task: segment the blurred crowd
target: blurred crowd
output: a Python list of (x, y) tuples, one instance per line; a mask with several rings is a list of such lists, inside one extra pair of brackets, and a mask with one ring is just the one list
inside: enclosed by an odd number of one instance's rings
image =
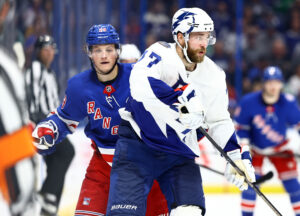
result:
[[(242, 21), (243, 31), (241, 42), (242, 42), (242, 48), (243, 94), (261, 88), (261, 83), (260, 81), (263, 69), (268, 65), (278, 65), (283, 71), (286, 84), (285, 89), (300, 99), (300, 0), (244, 0), (243, 5), (243, 17)], [(234, 90), (235, 82), (236, 17), (236, 1), (232, 0), (212, 0), (208, 1), (186, 0), (185, 7), (199, 7), (205, 10), (210, 14), (214, 21), (217, 40), (216, 44), (212, 47), (208, 47), (208, 56), (212, 58), (226, 72), (230, 98), (234, 102), (236, 94)], [(127, 23), (123, 40), (124, 43), (133, 43), (139, 45), (141, 40), (140, 36), (142, 29), (139, 21), (142, 15), (146, 28), (145, 47), (147, 47), (154, 42), (160, 40), (172, 42), (172, 37), (170, 29), (172, 16), (179, 6), (180, 1), (176, 0), (165, 1), (159, 0), (147, 1), (147, 9), (145, 14), (139, 13), (141, 0), (127, 0)], [(26, 64), (30, 63), (33, 49), (33, 45), (36, 39), (39, 35), (47, 33), (51, 35), (54, 23), (53, 14), (54, 1), (50, 0), (18, 0), (16, 5), (17, 9), (17, 24), (19, 32), (17, 32), (18, 39), (23, 43), (26, 56)], [(112, 10), (110, 23), (120, 29), (120, 0), (111, 0)], [(98, 0), (92, 2), (100, 2), (100, 7), (106, 7), (107, 1)], [(82, 1), (82, 6), (87, 7), (86, 2), (92, 1)], [(103, 13), (99, 13), (99, 17), (103, 17)], [(99, 23), (104, 21), (99, 18)], [(92, 16), (98, 16), (94, 12)], [(100, 10), (105, 12), (105, 8)]]

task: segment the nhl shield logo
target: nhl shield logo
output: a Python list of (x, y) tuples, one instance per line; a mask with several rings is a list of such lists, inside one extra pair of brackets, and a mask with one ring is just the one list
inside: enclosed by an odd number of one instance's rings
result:
[(113, 87), (112, 85), (108, 85), (106, 86), (105, 87), (103, 93), (110, 97), (112, 93), (114, 93), (116, 91)]

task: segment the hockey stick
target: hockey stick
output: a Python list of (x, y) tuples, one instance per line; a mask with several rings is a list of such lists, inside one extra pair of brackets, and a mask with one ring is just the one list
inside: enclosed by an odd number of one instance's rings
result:
[(300, 154), (295, 153), (291, 154), (290, 154), (283, 152), (279, 152), (281, 153), (277, 153), (270, 155), (266, 155), (269, 157), (275, 157), (288, 158), (292, 156), (294, 156), (296, 158), (300, 158)]
[[(271, 171), (270, 170), (267, 174), (263, 175), (255, 182), (252, 184), (258, 185), (264, 183), (266, 181), (270, 180), (273, 176), (273, 172)], [(220, 175), (224, 176), (224, 173), (209, 167), (204, 165), (198, 164), (199, 166), (215, 173)]]
[(198, 166), (206, 169), (220, 175), (224, 176), (224, 173), (215, 169), (209, 167), (204, 165), (198, 164), (197, 163)]
[(254, 183), (250, 182), (247, 178), (245, 174), (233, 161), (224, 151), (211, 137), (201, 126), (199, 129), (201, 133), (205, 136), (221, 154), (226, 160), (227, 162), (231, 164), (234, 169), (236, 170), (239, 175), (244, 176), (246, 183), (254, 189), (254, 190), (266, 203), (273, 211), (273, 212), (277, 214), (275, 215), (282, 216), (282, 215), (276, 208), (267, 198)]
[[(270, 154), (269, 155), (259, 154), (261, 155), (265, 157), (274, 157), (285, 158), (293, 156), (298, 159), (300, 159), (300, 154), (295, 153), (291, 154), (289, 154), (282, 152), (278, 152), (280, 153)], [(210, 151), (203, 151), (200, 153), (208, 155), (219, 155), (219, 153), (218, 152)], [(260, 153), (256, 153), (258, 154)]]

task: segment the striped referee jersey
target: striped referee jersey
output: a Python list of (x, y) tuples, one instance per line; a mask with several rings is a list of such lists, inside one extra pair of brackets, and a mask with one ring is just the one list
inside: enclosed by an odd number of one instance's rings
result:
[(26, 70), (25, 74), (25, 78), (27, 98), (30, 120), (37, 123), (46, 117), (50, 112), (55, 110), (59, 106), (58, 87), (56, 78), (55, 73), (52, 69), (47, 69), (40, 61), (36, 60), (32, 62), (31, 67)]
[(16, 62), (9, 56), (5, 50), (0, 48), (0, 96), (1, 100), (0, 107), (0, 137), (6, 134), (12, 133), (22, 127), (28, 117), (26, 110), (25, 102), (24, 79), (22, 73), (18, 67)]

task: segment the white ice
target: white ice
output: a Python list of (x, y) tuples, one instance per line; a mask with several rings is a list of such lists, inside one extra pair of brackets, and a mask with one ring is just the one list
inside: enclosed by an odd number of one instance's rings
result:
[[(75, 208), (81, 185), (81, 183), (84, 177), (86, 168), (92, 155), (92, 149), (89, 140), (84, 136), (82, 128), (80, 129), (74, 134), (70, 136), (74, 144), (76, 151), (76, 155), (67, 174), (66, 180), (60, 207), (59, 216), (65, 216), (74, 215)], [(207, 211), (206, 216), (240, 216), (240, 194), (221, 193), (223, 194), (205, 194)], [(284, 216), (292, 216), (294, 215), (290, 204), (288, 195), (284, 192), (279, 194), (266, 194), (267, 198), (273, 203)], [(203, 184), (213, 184), (218, 183), (224, 184), (225, 181), (223, 176), (216, 175), (215, 173), (202, 169)], [(264, 203), (262, 199), (258, 198), (254, 216), (270, 216), (275, 215), (269, 207)], [(221, 171), (222, 171), (224, 165), (222, 165), (224, 159), (215, 154), (215, 156), (208, 158), (206, 162), (211, 166)], [(276, 175), (270, 182), (273, 184), (279, 184)], [(202, 151), (212, 151), (212, 149), (205, 149)]]

